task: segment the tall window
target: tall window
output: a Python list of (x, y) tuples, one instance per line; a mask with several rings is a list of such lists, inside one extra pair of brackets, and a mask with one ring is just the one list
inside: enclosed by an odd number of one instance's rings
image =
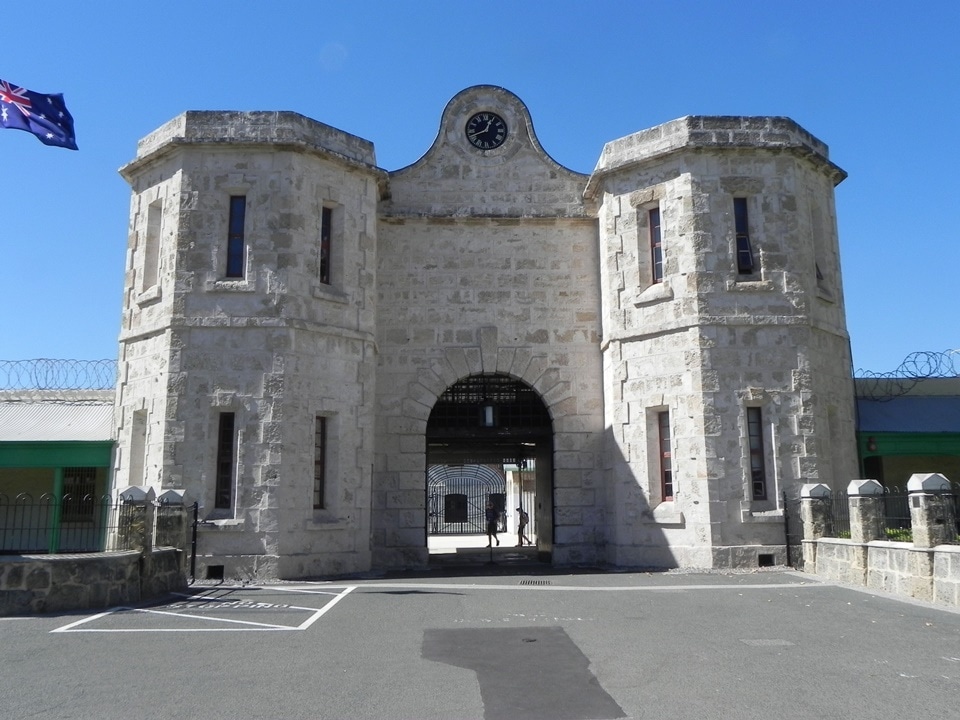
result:
[(216, 458), (215, 497), (215, 509), (230, 509), (232, 505), (235, 468), (235, 412), (221, 412), (219, 418), (219, 423)]
[(753, 500), (765, 500), (767, 496), (767, 487), (764, 456), (762, 412), (760, 408), (752, 407), (747, 409), (747, 421), (751, 476), (752, 496)]
[(321, 283), (330, 284), (330, 269), (332, 226), (333, 212), (332, 208), (322, 207), (321, 214), (320, 245), (319, 251), (320, 255), (319, 262), (319, 279)]
[(244, 234), (246, 197), (242, 196), (230, 196), (228, 233), (226, 277), (231, 278), (240, 278), (244, 276), (245, 239)]
[(674, 488), (672, 476), (671, 443), (669, 412), (658, 412), (660, 477), (661, 483), (661, 500), (666, 501), (674, 499)]
[(663, 276), (663, 262), (662, 255), (661, 234), (660, 211), (658, 207), (650, 210), (648, 215), (650, 234), (650, 241), (652, 265), (652, 279), (654, 283), (662, 282)]
[(327, 417), (317, 416), (315, 424), (315, 444), (313, 505), (314, 509), (321, 509), (325, 507), (326, 462), (327, 430)]
[(734, 210), (738, 274), (753, 274), (755, 267), (755, 261), (750, 239), (747, 206), (747, 198), (734, 198)]

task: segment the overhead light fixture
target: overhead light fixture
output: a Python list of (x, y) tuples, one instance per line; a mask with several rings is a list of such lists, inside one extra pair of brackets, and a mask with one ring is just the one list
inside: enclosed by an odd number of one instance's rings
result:
[(495, 424), (494, 404), (488, 401), (484, 401), (481, 406), (481, 426), (486, 427), (494, 427)]

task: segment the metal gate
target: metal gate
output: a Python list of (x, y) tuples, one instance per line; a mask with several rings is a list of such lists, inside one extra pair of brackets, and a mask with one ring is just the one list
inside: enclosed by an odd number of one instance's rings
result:
[(784, 491), (783, 496), (785, 544), (786, 548), (786, 564), (794, 569), (803, 570), (804, 565), (802, 539), (803, 541), (803, 532), (801, 510), (801, 502), (799, 498), (789, 499)]
[(431, 465), (428, 471), (428, 534), (433, 535), (486, 534), (485, 512), (487, 501), (492, 502), (498, 513), (498, 532), (506, 532), (506, 480), (502, 466), (472, 464), (468, 465)]

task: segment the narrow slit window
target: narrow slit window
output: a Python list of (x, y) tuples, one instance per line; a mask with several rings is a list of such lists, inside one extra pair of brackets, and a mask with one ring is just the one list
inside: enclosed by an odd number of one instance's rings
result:
[(661, 501), (670, 501), (674, 499), (674, 487), (672, 469), (671, 440), (669, 412), (658, 412), (659, 442), (660, 477), (661, 489)]
[(221, 412), (219, 418), (216, 461), (215, 490), (215, 509), (228, 509), (232, 508), (236, 453), (235, 412)]
[(326, 507), (326, 459), (327, 437), (327, 417), (317, 416), (315, 420), (314, 488), (313, 495), (313, 509), (322, 509)]
[(750, 238), (748, 217), (747, 198), (734, 198), (734, 208), (736, 243), (737, 269), (739, 274), (753, 274), (755, 270), (755, 260)]
[(323, 207), (321, 211), (320, 245), (319, 250), (319, 279), (322, 284), (330, 284), (332, 223), (333, 223), (333, 209), (328, 207)]
[(661, 233), (660, 207), (650, 210), (648, 215), (650, 238), (652, 277), (653, 283), (660, 283), (663, 279), (663, 263)]
[(226, 278), (242, 278), (244, 274), (245, 250), (245, 214), (246, 200), (245, 196), (230, 196), (227, 255)]
[(747, 419), (752, 495), (753, 500), (765, 500), (767, 496), (767, 486), (764, 453), (762, 412), (760, 408), (752, 407), (747, 409)]

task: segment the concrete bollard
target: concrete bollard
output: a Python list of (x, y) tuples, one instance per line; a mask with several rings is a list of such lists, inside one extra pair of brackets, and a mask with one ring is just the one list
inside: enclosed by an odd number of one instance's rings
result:
[(885, 516), (883, 487), (875, 479), (852, 480), (848, 485), (847, 491), (849, 500), (851, 539), (857, 543), (867, 543), (874, 540), (885, 539)]
[(801, 503), (801, 517), (803, 529), (803, 543), (804, 567), (816, 568), (817, 540), (822, 537), (829, 537), (833, 535), (834, 523), (831, 492), (829, 487), (822, 483), (803, 484), (800, 491)]
[(939, 545), (955, 543), (957, 535), (956, 514), (951, 484), (941, 473), (922, 473), (912, 475), (907, 484), (909, 499), (913, 540), (914, 546), (918, 548), (931, 548)]

